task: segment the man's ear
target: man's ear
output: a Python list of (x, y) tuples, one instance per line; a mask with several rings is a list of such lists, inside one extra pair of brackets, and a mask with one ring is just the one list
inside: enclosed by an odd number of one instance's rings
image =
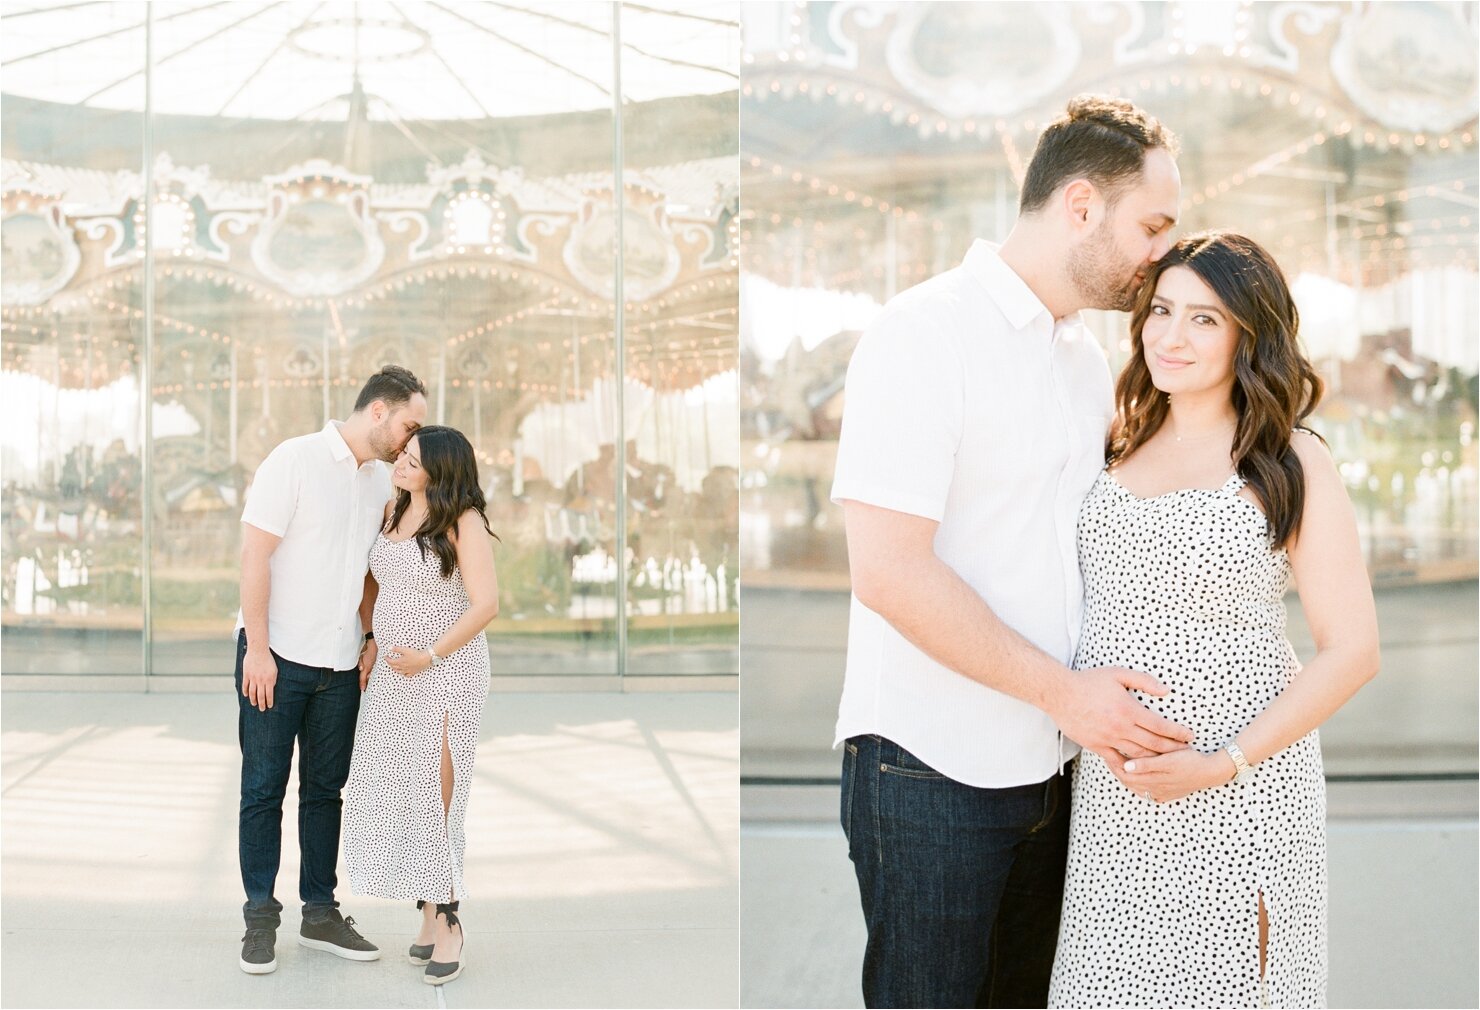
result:
[(1100, 201), (1099, 193), (1095, 186), (1088, 179), (1078, 178), (1065, 185), (1061, 195), (1061, 204), (1074, 229), (1088, 227)]

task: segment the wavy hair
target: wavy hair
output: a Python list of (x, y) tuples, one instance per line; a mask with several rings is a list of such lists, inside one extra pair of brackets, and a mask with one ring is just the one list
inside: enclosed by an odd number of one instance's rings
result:
[[(486, 514), (486, 501), (479, 484), (476, 458), (470, 443), (461, 432), (451, 427), (432, 425), (419, 428), (414, 436), (418, 443), (421, 466), (427, 477), (426, 495), (428, 507), (426, 516), (415, 534), (421, 554), (425, 560), (429, 544), (439, 558), (441, 575), (445, 579), (451, 578), (456, 562), (455, 539), (459, 517), (469, 509), (476, 510), (489, 536), (499, 539), (491, 530)], [(410, 491), (399, 489), (394, 507), (384, 527), (387, 532), (396, 528), (410, 504)]]
[(1187, 267), (1214, 291), (1238, 328), (1231, 399), (1237, 415), (1232, 457), (1237, 472), (1253, 489), (1263, 505), (1273, 548), (1284, 546), (1299, 532), (1305, 492), (1305, 473), (1290, 440), (1296, 427), (1316, 435), (1304, 422), (1321, 399), (1325, 384), (1298, 346), (1298, 313), (1282, 270), (1268, 252), (1248, 237), (1225, 231), (1205, 231), (1183, 237), (1152, 268), (1137, 297), (1131, 318), (1132, 355), (1116, 380), (1116, 413), (1106, 442), (1107, 463), (1112, 464), (1130, 456), (1159, 430), (1169, 412), (1169, 398), (1155, 387), (1145, 359), (1142, 337), (1159, 277), (1174, 267)]

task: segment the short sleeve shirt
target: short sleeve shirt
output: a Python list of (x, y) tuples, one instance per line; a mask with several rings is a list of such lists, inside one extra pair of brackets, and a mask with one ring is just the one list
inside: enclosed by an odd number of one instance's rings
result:
[[(1024, 281), (1000, 258), (995, 245), (978, 240), (960, 265), (893, 298), (863, 335), (849, 365), (832, 500), (852, 500), (937, 521), (936, 551), (1010, 628), (1067, 666), (1079, 634), (1083, 598), (1075, 535), (1079, 506), (1104, 464), (1104, 440), (1114, 404), (1107, 358), (1076, 315), (1056, 321)], [(1000, 788), (1043, 781), (1078, 751), (1044, 712), (937, 663), (854, 596), (851, 601), (846, 672), (835, 743), (863, 733), (888, 737), (952, 779), (976, 786)]]
[[(247, 495), (242, 521), (283, 539), (270, 558), (268, 633), (270, 648), (283, 658), (308, 666), (347, 671), (355, 665), (364, 638), (357, 611), (362, 600), (370, 550), (379, 531), (392, 490), (388, 465), (376, 459), (359, 465), (333, 420), (319, 432), (290, 439), (277, 446), (259, 466)], [(239, 610), (236, 628), (245, 627)]]

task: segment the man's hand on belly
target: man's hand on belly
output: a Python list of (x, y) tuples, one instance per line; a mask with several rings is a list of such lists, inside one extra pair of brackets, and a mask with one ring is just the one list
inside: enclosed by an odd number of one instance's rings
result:
[(1125, 758), (1167, 753), (1184, 748), (1194, 739), (1193, 732), (1146, 708), (1129, 694), (1130, 688), (1158, 696), (1166, 695), (1167, 689), (1148, 674), (1119, 667), (1099, 667), (1074, 672), (1068, 688), (1048, 711), (1063, 733), (1086, 749), (1098, 754), (1120, 776)]

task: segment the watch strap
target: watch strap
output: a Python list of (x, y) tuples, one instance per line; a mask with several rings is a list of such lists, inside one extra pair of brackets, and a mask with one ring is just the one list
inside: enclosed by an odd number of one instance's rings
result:
[(1236, 771), (1232, 781), (1240, 783), (1248, 782), (1253, 776), (1253, 771), (1241, 749), (1233, 739), (1224, 744), (1224, 750), (1234, 763)]

